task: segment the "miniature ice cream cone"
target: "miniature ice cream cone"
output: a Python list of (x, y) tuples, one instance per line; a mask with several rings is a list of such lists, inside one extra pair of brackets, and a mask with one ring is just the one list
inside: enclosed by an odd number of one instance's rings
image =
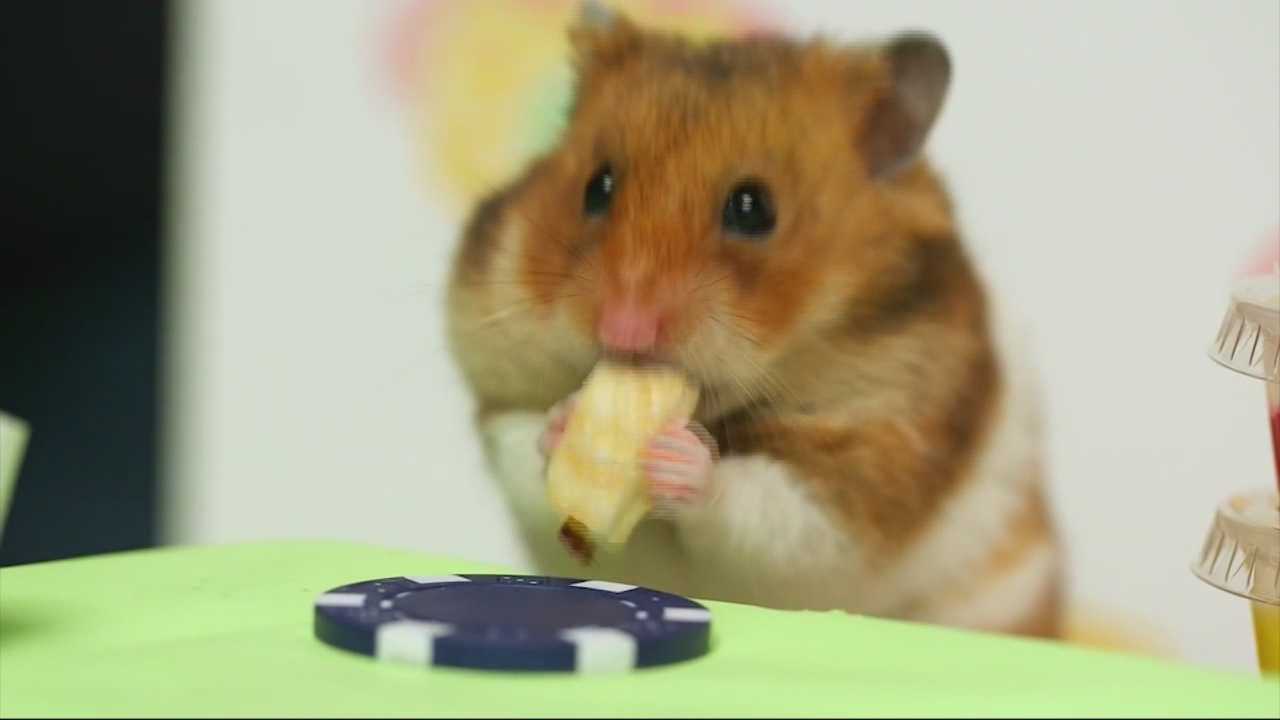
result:
[(1223, 366), (1264, 382), (1275, 466), (1275, 493), (1268, 490), (1235, 495), (1220, 505), (1193, 571), (1205, 582), (1251, 601), (1258, 662), (1262, 673), (1280, 673), (1280, 232), (1261, 247), (1238, 277), (1225, 315), (1209, 354)]

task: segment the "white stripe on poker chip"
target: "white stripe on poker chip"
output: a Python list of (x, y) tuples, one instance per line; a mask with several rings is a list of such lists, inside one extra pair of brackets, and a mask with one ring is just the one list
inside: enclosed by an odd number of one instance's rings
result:
[(363, 607), (366, 596), (360, 593), (324, 593), (316, 599), (315, 605), (321, 607)]
[(559, 633), (563, 639), (575, 645), (575, 671), (582, 674), (613, 672), (629, 670), (635, 667), (637, 651), (635, 638), (626, 632), (612, 628), (586, 626), (566, 630)]
[(412, 620), (402, 620), (380, 625), (377, 629), (375, 643), (375, 656), (380, 660), (428, 665), (432, 664), (434, 639), (452, 633), (453, 627), (447, 624)]
[(450, 583), (471, 582), (468, 578), (455, 575), (447, 575), (445, 576), (405, 576), (406, 579), (418, 584), (435, 584)]
[(706, 609), (681, 607), (667, 607), (663, 609), (663, 618), (665, 621), (678, 622), (709, 622), (711, 618), (710, 611)]
[(623, 593), (634, 589), (638, 586), (597, 580), (591, 580), (573, 584), (572, 586), (588, 589), (599, 590), (614, 593)]

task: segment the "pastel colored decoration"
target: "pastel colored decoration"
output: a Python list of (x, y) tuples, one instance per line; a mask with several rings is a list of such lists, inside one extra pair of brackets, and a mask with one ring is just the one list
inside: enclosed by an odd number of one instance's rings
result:
[[(463, 2), (416, 0), (394, 15), (389, 40), (389, 60), (394, 85), (407, 110), (418, 161), (437, 201), (460, 212), (482, 195), (516, 175), (528, 161), (551, 146), (564, 125), (572, 87), (571, 58), (567, 32), (579, 11), (581, 0), (470, 0)], [(769, 16), (747, 3), (724, 0), (624, 0), (606, 3), (644, 26), (679, 32), (698, 40), (720, 37), (738, 37), (774, 27)]]
[(1252, 277), (1273, 274), (1280, 274), (1280, 228), (1276, 228), (1264, 240), (1260, 242), (1250, 255), (1238, 274), (1242, 277)]

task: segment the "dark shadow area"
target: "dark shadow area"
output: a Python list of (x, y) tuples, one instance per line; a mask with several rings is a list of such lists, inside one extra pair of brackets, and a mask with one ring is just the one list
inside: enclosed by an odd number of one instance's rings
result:
[(0, 547), (0, 566), (151, 546), (155, 540), (155, 519), (163, 147), (169, 3), (107, 3), (31, 0), (6, 3), (0, 27), (0, 120), (5, 146), (0, 170), (0, 407), (28, 421), (32, 433)]

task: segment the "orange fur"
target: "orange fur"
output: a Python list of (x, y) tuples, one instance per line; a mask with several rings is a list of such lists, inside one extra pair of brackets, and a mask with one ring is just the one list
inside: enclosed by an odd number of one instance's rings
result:
[[(950, 496), (967, 483), (1004, 385), (988, 324), (985, 294), (960, 242), (945, 186), (922, 159), (889, 178), (875, 176), (869, 154), (898, 139), (868, 137), (895, 119), (884, 114), (893, 84), (890, 65), (878, 48), (766, 39), (693, 45), (673, 37), (651, 34), (620, 20), (608, 28), (575, 30), (580, 82), (570, 125), (558, 147), (477, 210), (459, 255), (449, 300), (452, 349), (485, 414), (516, 409), (543, 411), (576, 388), (600, 354), (593, 333), (602, 303), (623, 297), (656, 307), (663, 317), (659, 354), (686, 369), (705, 389), (698, 416), (715, 434), (725, 454), (763, 452), (795, 467), (838, 523), (880, 565), (890, 564), (930, 526)], [(771, 187), (777, 208), (777, 229), (762, 243), (730, 238), (720, 229), (720, 211), (731, 186), (744, 178), (761, 178)], [(584, 184), (604, 162), (613, 168), (618, 187), (606, 218), (585, 218), (581, 210)], [(1009, 619), (1008, 630), (1048, 636), (1057, 633), (1060, 588), (1048, 587), (1035, 617)], [(1053, 543), (1042, 503), (1015, 535)], [(994, 547), (984, 572), (997, 574), (1010, 547)]]

